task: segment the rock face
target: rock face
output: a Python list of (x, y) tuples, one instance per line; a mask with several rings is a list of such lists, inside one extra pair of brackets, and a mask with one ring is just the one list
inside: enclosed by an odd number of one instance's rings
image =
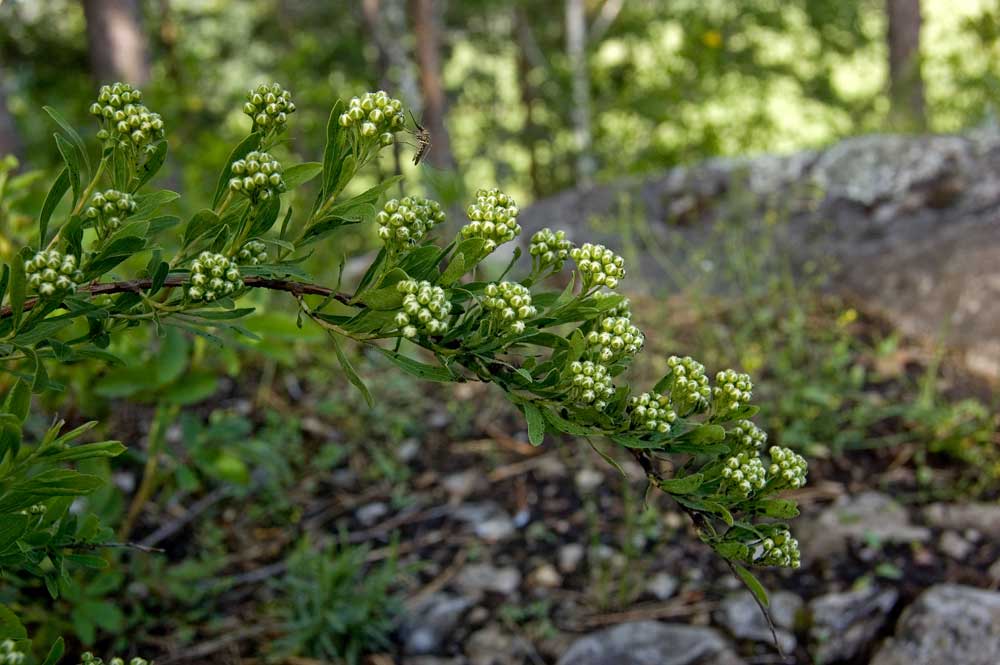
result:
[(956, 585), (940, 585), (928, 589), (910, 606), (905, 610), (898, 624), (895, 636), (886, 642), (871, 661), (871, 665), (935, 665), (951, 663), (965, 665), (995, 665), (1000, 662), (1000, 593)]
[(912, 525), (905, 509), (886, 495), (871, 490), (857, 495), (844, 495), (815, 519), (797, 524), (804, 560), (811, 560), (844, 551), (850, 542), (872, 537), (882, 543), (894, 543), (925, 542), (931, 537), (930, 531), (923, 527)]
[(889, 615), (898, 599), (898, 593), (893, 589), (883, 589), (872, 588), (848, 592), (827, 594), (814, 599), (809, 606), (812, 623), (810, 637), (814, 645), (814, 654), (817, 663), (827, 664), (851, 659), (866, 651), (886, 623)]
[[(728, 597), (723, 601), (717, 614), (717, 621), (736, 638), (772, 644), (773, 638), (766, 619), (750, 592), (742, 592)], [(797, 642), (793, 632), (797, 614), (803, 605), (802, 599), (792, 593), (780, 591), (771, 595), (769, 608), (775, 625), (775, 631), (782, 649), (786, 653), (794, 652)]]
[(559, 660), (557, 665), (740, 665), (744, 662), (738, 658), (718, 632), (712, 629), (678, 624), (669, 624), (652, 621), (639, 621), (623, 624), (591, 634), (576, 641)]
[(777, 248), (799, 262), (814, 258), (832, 258), (837, 265), (830, 286), (882, 314), (905, 333), (934, 340), (947, 328), (949, 343), (958, 350), (968, 368), (994, 381), (1000, 378), (1000, 131), (994, 129), (961, 136), (906, 137), (873, 135), (849, 139), (822, 151), (734, 160), (718, 159), (645, 178), (626, 179), (588, 189), (565, 192), (530, 206), (520, 215), (525, 237), (545, 226), (564, 228), (577, 236), (597, 237), (621, 249), (622, 227), (601, 230), (585, 226), (587, 218), (616, 216), (624, 199), (649, 222), (648, 228), (661, 256), (653, 257), (647, 241), (642, 248), (642, 271), (649, 279), (676, 281), (662, 269), (663, 259), (681, 255), (690, 242), (707, 238), (712, 222), (732, 215), (758, 217), (769, 207), (789, 212)]

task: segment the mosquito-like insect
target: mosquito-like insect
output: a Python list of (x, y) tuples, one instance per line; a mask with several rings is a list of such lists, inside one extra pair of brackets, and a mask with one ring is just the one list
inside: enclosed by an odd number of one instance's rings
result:
[(421, 160), (426, 156), (431, 146), (431, 137), (430, 132), (419, 123), (416, 120), (411, 111), (411, 119), (415, 127), (414, 135), (417, 142), (417, 150), (413, 159), (413, 164), (418, 165)]

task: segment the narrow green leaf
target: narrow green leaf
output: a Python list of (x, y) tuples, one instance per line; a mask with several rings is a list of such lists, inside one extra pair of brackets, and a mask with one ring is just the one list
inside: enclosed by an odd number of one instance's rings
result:
[(285, 169), (282, 174), (282, 178), (285, 183), (287, 189), (291, 190), (312, 180), (323, 172), (323, 164), (318, 162), (303, 162), (305, 163), (296, 164)]
[(68, 169), (64, 168), (53, 183), (45, 198), (39, 217), (39, 250), (44, 249), (48, 241), (48, 225), (54, 211), (70, 186), (70, 179)]
[(438, 382), (452, 382), (457, 379), (444, 367), (431, 365), (419, 362), (400, 354), (386, 349), (378, 348), (378, 350), (397, 366), (410, 374), (422, 379)]
[(139, 170), (135, 184), (131, 188), (131, 193), (137, 191), (144, 185), (154, 178), (161, 168), (166, 158), (168, 150), (168, 143), (164, 140), (160, 140), (155, 146), (155, 150), (146, 160)]
[(769, 606), (769, 598), (766, 590), (756, 577), (746, 568), (738, 564), (732, 564), (741, 580), (747, 588), (765, 608)]
[(26, 630), (18, 618), (7, 606), (0, 604), (0, 639), (22, 640), (27, 639), (27, 634)]
[(10, 296), (9, 297), (14, 329), (17, 329), (23, 315), (23, 310), (26, 294), (27, 284), (24, 263), (28, 256), (28, 253), (22, 250), (13, 260), (11, 266), (11, 273), (9, 283)]
[(794, 500), (784, 499), (761, 499), (756, 507), (769, 517), (781, 519), (791, 519), (799, 515), (799, 509), (797, 504)]
[(182, 237), (182, 246), (186, 248), (194, 242), (207, 234), (220, 224), (220, 218), (213, 210), (203, 209), (193, 215), (186, 225)]
[(464, 275), (466, 271), (465, 256), (461, 252), (455, 254), (438, 280), (438, 285), (442, 287), (448, 287)]
[(680, 478), (675, 478), (665, 479), (660, 482), (660, 487), (666, 492), (672, 494), (690, 494), (697, 491), (702, 485), (704, 478), (703, 474), (696, 473), (691, 475)]
[(528, 435), (530, 443), (534, 446), (543, 444), (546, 427), (546, 421), (542, 412), (537, 406), (530, 402), (525, 402), (523, 405), (524, 412), (528, 427)]
[(64, 653), (65, 648), (63, 638), (59, 636), (53, 644), (41, 665), (56, 665), (61, 659)]
[(88, 175), (91, 170), (91, 166), (85, 142), (69, 122), (54, 108), (47, 106), (43, 106), (43, 110), (48, 114), (65, 133), (78, 151), (83, 160)]
[(69, 179), (73, 194), (73, 198), (72, 202), (74, 207), (79, 200), (82, 188), (81, 183), (80, 167), (78, 161), (77, 152), (74, 146), (67, 140), (57, 133), (54, 137), (59, 151), (62, 156), (69, 174)]
[(317, 205), (328, 199), (339, 176), (342, 163), (341, 146), (340, 138), (344, 130), (339, 123), (339, 117), (343, 112), (345, 104), (342, 100), (338, 100), (331, 109), (326, 128), (326, 143), (323, 156), (323, 188), (322, 193), (317, 200)]
[(343, 351), (337, 336), (333, 331), (327, 330), (329, 336), (333, 344), (338, 360), (348, 379), (362, 394), (370, 409), (374, 406), (374, 400), (368, 388), (351, 363)]

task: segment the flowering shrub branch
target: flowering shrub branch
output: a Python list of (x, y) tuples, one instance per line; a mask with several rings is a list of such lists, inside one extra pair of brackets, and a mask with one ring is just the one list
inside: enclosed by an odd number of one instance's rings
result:
[[(747, 375), (724, 369), (711, 381), (703, 365), (688, 357), (667, 358), (667, 373), (654, 385), (635, 391), (623, 376), (640, 356), (646, 337), (633, 321), (628, 300), (616, 292), (626, 274), (624, 258), (599, 244), (573, 245), (564, 232), (545, 229), (530, 239), (531, 272), (518, 278), (516, 268), (521, 249), (497, 281), (478, 280), (476, 267), (499, 247), (520, 237), (519, 209), (511, 196), (495, 188), (480, 188), (467, 211), (468, 221), (453, 240), (441, 246), (433, 233), (446, 218), (439, 203), (413, 195), (378, 204), (399, 178), (390, 178), (355, 196), (346, 195), (348, 183), (406, 127), (403, 105), (383, 92), (368, 93), (332, 107), (322, 163), (281, 164), (278, 141), (295, 109), (289, 92), (276, 83), (250, 90), (244, 109), (252, 128), (223, 165), (211, 204), (184, 222), (159, 210), (180, 196), (167, 190), (144, 191), (166, 158), (164, 121), (140, 103), (142, 92), (123, 84), (103, 87), (90, 111), (100, 120), (101, 159), (91, 175), (85, 142), (54, 110), (46, 109), (61, 128), (55, 142), (66, 163), (39, 212), (38, 246), (24, 248), (0, 276), (0, 369), (13, 377), (13, 386), (0, 402), (0, 521), (0, 573), (39, 576), (55, 598), (71, 566), (99, 564), (83, 551), (110, 541), (108, 528), (68, 512), (74, 497), (92, 492), (101, 481), (72, 469), (72, 462), (122, 453), (120, 442), (74, 443), (91, 425), (63, 434), (60, 422), (37, 444), (21, 440), (32, 394), (58, 388), (45, 371), (47, 362), (120, 361), (107, 351), (111, 336), (146, 322), (224, 340), (253, 309), (239, 306), (240, 297), (254, 287), (285, 292), (295, 297), (300, 313), (327, 331), (346, 376), (372, 401), (373, 397), (340, 348), (342, 338), (370, 345), (402, 370), (427, 380), (446, 382), (477, 380), (495, 384), (525, 416), (530, 443), (540, 446), (547, 434), (605, 438), (631, 452), (655, 487), (672, 497), (692, 518), (702, 540), (728, 562), (764, 603), (767, 597), (746, 566), (798, 566), (798, 545), (784, 521), (797, 515), (795, 503), (776, 494), (805, 484), (805, 461), (787, 448), (765, 448), (766, 435), (753, 424), (752, 383)], [(351, 294), (315, 283), (300, 268), (301, 260), (341, 227), (374, 222), (383, 246)], [(284, 193), (314, 181), (317, 192), (311, 210), (302, 215), (281, 199)], [(16, 618), (0, 622), (0, 638), (24, 639)], [(71, 213), (50, 233), (53, 211), (68, 194)], [(544, 282), (570, 265), (567, 284), (561, 290), (547, 290)], [(177, 255), (167, 258), (156, 239), (169, 235), (176, 241)], [(402, 352), (404, 342), (425, 350), (428, 363)], [(117, 277), (122, 265), (134, 266), (129, 280)], [(11, 613), (0, 605), (0, 619)]]

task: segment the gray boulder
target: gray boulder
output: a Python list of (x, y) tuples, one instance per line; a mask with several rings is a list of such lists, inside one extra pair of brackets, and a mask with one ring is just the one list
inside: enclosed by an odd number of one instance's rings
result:
[(995, 665), (1000, 662), (1000, 593), (957, 585), (945, 584), (932, 587), (924, 592), (904, 612), (898, 623), (895, 636), (887, 641), (872, 659), (871, 665)]
[(852, 659), (866, 652), (881, 631), (898, 599), (898, 593), (893, 589), (868, 588), (849, 592), (827, 594), (813, 600), (809, 606), (812, 624), (809, 637), (813, 643), (816, 662), (824, 665)]
[(559, 660), (557, 665), (740, 665), (744, 662), (737, 657), (723, 637), (714, 629), (678, 624), (670, 624), (653, 621), (639, 621), (620, 625), (593, 633), (576, 641)]

